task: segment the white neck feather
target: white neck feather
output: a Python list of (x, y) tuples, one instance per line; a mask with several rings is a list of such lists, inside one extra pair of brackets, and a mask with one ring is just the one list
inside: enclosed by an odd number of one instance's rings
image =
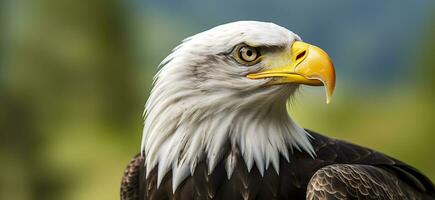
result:
[[(288, 162), (291, 148), (302, 149), (313, 156), (314, 152), (310, 143), (307, 132), (299, 126), (288, 116), (285, 99), (275, 99), (275, 103), (269, 104), (263, 104), (259, 102), (251, 104), (253, 108), (229, 107), (201, 107), (202, 101), (194, 101), (195, 97), (187, 97), (183, 100), (176, 100), (170, 97), (163, 98), (164, 92), (153, 91), (147, 104), (145, 125), (143, 134), (142, 149), (146, 156), (147, 176), (154, 167), (158, 166), (158, 186), (168, 171), (172, 169), (173, 187), (173, 192), (185, 178), (193, 174), (198, 162), (207, 161), (209, 173), (213, 171), (217, 163), (222, 161), (226, 162), (226, 170), (229, 179), (231, 176), (235, 165), (231, 162), (231, 158), (223, 158), (224, 153), (231, 149), (224, 148), (226, 144), (230, 144), (232, 148), (239, 148), (249, 172), (255, 164), (261, 174), (271, 166), (279, 173), (279, 159), (281, 154)], [(228, 101), (243, 101), (242, 99), (226, 98), (219, 98)], [(225, 105), (229, 103), (221, 101), (213, 103)], [(161, 99), (159, 103), (153, 102), (152, 99)], [(181, 90), (172, 96), (181, 95)], [(270, 102), (269, 100), (262, 98), (263, 102)], [(284, 88), (288, 91), (292, 88)]]

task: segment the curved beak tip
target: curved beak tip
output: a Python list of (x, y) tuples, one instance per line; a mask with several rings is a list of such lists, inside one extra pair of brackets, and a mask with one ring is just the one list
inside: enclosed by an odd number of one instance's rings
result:
[(327, 94), (326, 97), (326, 104), (332, 103), (331, 102), (331, 98), (333, 97), (329, 94)]
[(332, 81), (331, 79), (329, 83), (324, 83), (325, 90), (326, 94), (326, 102), (328, 105), (331, 101), (335, 88), (335, 72), (332, 79)]
[(309, 78), (318, 79), (316, 80), (320, 81), (325, 88), (326, 96), (326, 103), (329, 104), (331, 100), (335, 87), (336, 78), (334, 65), (331, 59), (325, 51), (318, 47), (313, 45), (307, 45), (308, 53), (307, 57), (303, 61), (299, 63), (296, 69), (298, 72)]
[(334, 92), (335, 86), (335, 80), (330, 80), (329, 82), (325, 82), (325, 81), (320, 79), (320, 80), (325, 88), (326, 98), (326, 103), (328, 104), (330, 103)]

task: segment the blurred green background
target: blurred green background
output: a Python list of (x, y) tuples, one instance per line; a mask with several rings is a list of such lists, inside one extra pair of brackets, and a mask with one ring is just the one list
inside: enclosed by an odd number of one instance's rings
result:
[(318, 45), (327, 51), (334, 60), (337, 72), (337, 89), (331, 105), (325, 105), (323, 89), (304, 87), (290, 113), (304, 127), (373, 148), (405, 161), (418, 168), (435, 181), (435, 130), (435, 92), (435, 2), (430, 0), (408, 1), (375, 1), (353, 2), (336, 0), (324, 1), (265, 1), (255, 0), (237, 1), (225, 0), (212, 2), (197, 0), (174, 1), (166, 0), (93, 0), (2, 0), (0, 7), (0, 199), (23, 200), (33, 199), (50, 200), (119, 199), (119, 185), (123, 169), (130, 158), (139, 151), (143, 108), (157, 64), (184, 38), (222, 23), (245, 19), (271, 21), (286, 27), (300, 35), (305, 41)]

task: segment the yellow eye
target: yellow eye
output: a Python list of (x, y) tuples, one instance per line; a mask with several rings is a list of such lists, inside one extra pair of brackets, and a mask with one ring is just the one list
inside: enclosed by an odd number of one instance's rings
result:
[(237, 54), (238, 60), (242, 61), (242, 64), (255, 64), (255, 60), (256, 62), (260, 55), (260, 54), (258, 50), (256, 48), (248, 46), (245, 45), (238, 48)]

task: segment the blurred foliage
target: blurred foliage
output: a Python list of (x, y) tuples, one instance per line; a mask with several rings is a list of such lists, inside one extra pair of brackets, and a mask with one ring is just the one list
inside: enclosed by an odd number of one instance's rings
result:
[(93, 1), (64, 1), (50, 0), (31, 1), (4, 2), (2, 17), (4, 17), (2, 45), (2, 79), (0, 99), (2, 136), (0, 153), (2, 162), (8, 164), (0, 166), (2, 176), (0, 180), (0, 199), (117, 199), (119, 180), (125, 164), (131, 155), (137, 151), (141, 125), (141, 117), (144, 101), (144, 93), (138, 81), (143, 77), (134, 64), (134, 57), (130, 37), (130, 25), (126, 7), (121, 1), (109, 1), (105, 0)]
[[(67, 200), (86, 199), (119, 199), (119, 184), (125, 164), (139, 149), (142, 125), (142, 112), (153, 74), (159, 61), (183, 38), (196, 32), (196, 26), (179, 18), (173, 13), (162, 13), (158, 10), (134, 8), (130, 1), (112, 0), (55, 0), (19, 1), (0, 1), (0, 160), (0, 199), (26, 200), (31, 199), (63, 199)], [(431, 178), (435, 179), (435, 161), (430, 154), (433, 150), (434, 134), (434, 78), (435, 27), (430, 25), (435, 23), (435, 14), (427, 23), (429, 28), (424, 30), (416, 47), (422, 53), (408, 58), (417, 73), (404, 77), (414, 79), (390, 88), (360, 88), (339, 80), (339, 87), (331, 105), (326, 107), (323, 103), (323, 91), (304, 87), (291, 112), (299, 123), (311, 129), (377, 149), (405, 161), (422, 170)], [(348, 46), (357, 52), (359, 46)]]

